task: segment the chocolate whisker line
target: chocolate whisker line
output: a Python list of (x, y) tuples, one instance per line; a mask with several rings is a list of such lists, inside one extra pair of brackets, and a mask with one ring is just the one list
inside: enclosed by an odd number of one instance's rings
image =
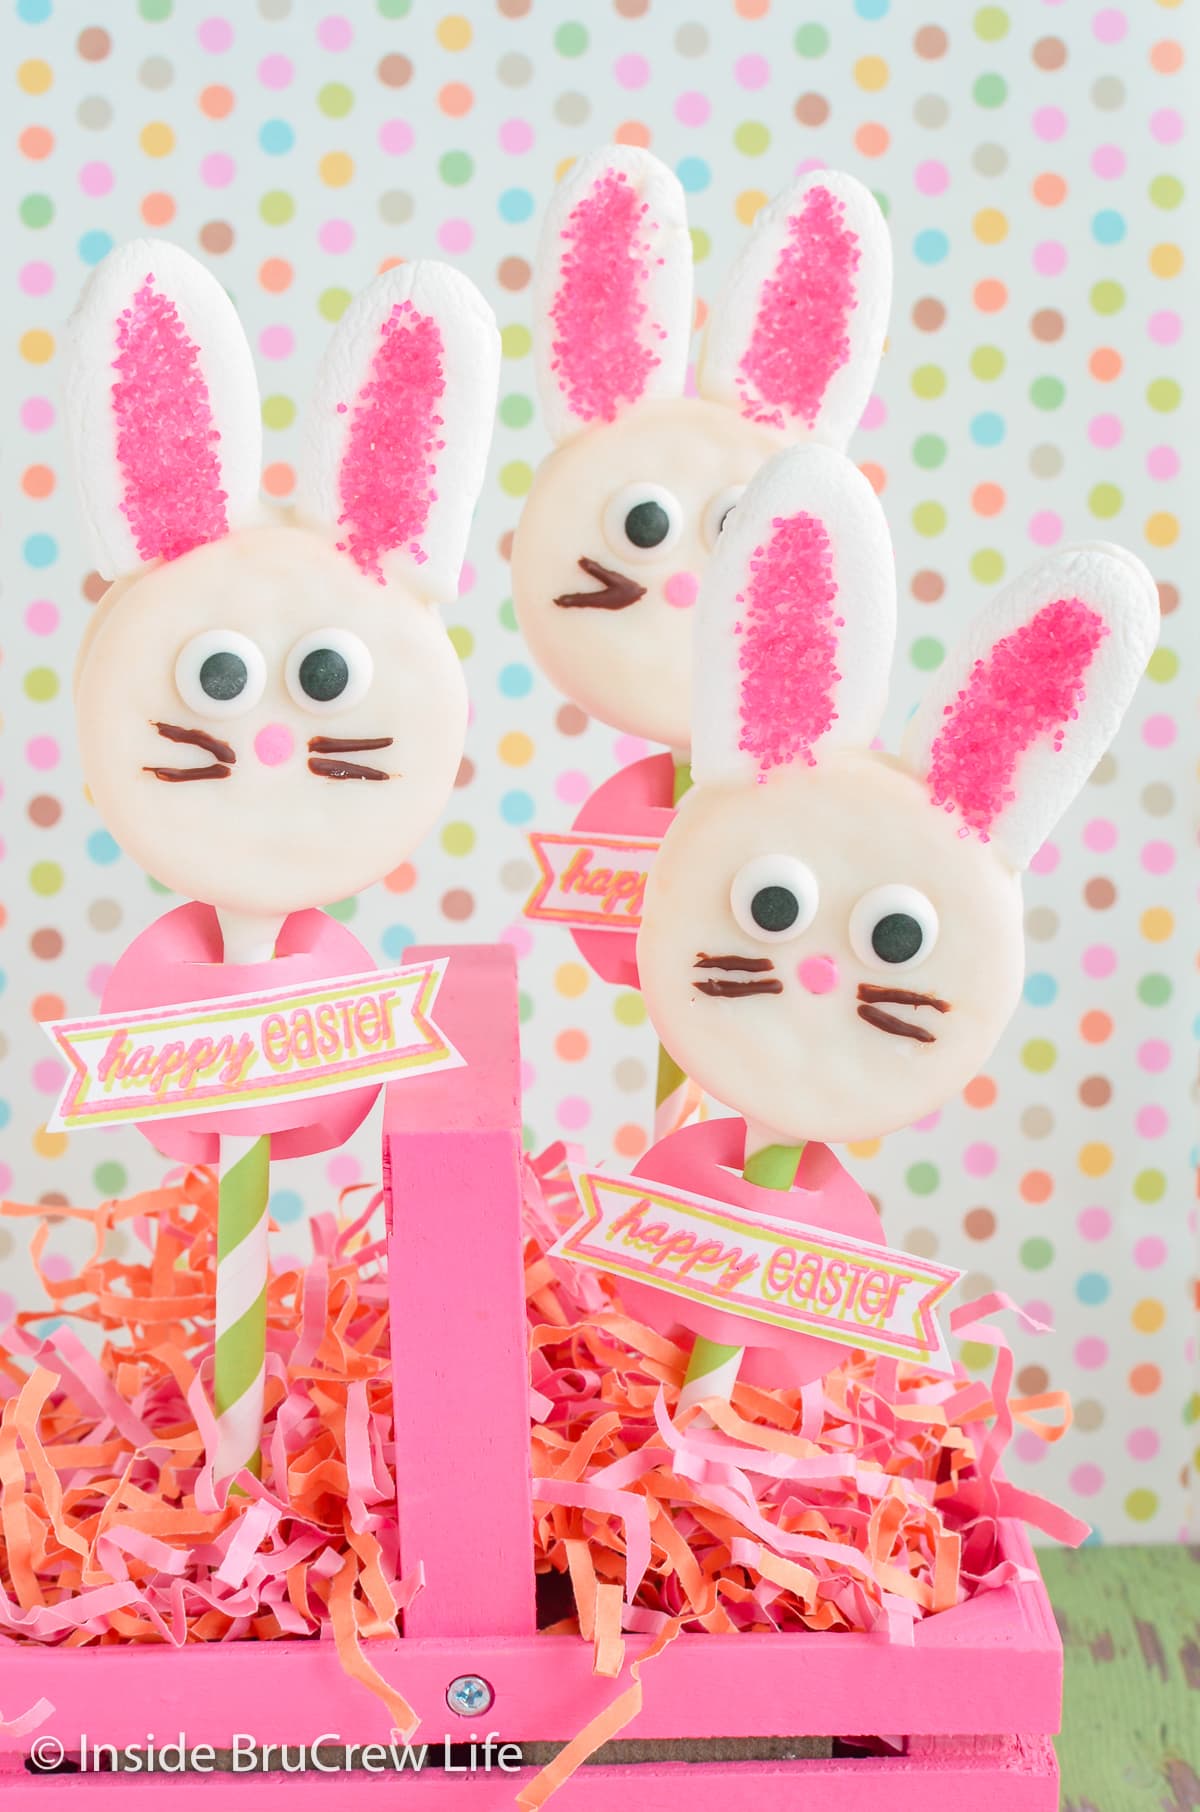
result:
[(732, 979), (712, 978), (693, 982), (693, 988), (706, 996), (723, 999), (739, 999), (761, 994), (782, 994), (783, 983), (777, 978), (740, 981)]
[(764, 957), (759, 958), (745, 957), (735, 954), (725, 955), (709, 955), (703, 952), (698, 954), (694, 964), (695, 968), (716, 968), (739, 972), (770, 972), (774, 970), (774, 964), (771, 959)]
[(237, 761), (236, 751), (230, 744), (204, 731), (152, 720), (157, 733), (168, 741), (198, 747), (214, 757), (216, 761), (232, 765)]
[(308, 763), (309, 771), (320, 777), (336, 780), (351, 780), (384, 781), (394, 777), (383, 770), (370, 766), (358, 764), (339, 758), (327, 758), (319, 756), (310, 756)]
[(858, 1004), (857, 1011), (859, 1017), (875, 1028), (893, 1035), (908, 1038), (921, 1043), (931, 1043), (936, 1041), (935, 1034), (918, 1024), (901, 1020), (868, 1003)]
[(151, 774), (163, 781), (174, 783), (226, 778), (231, 776), (232, 768), (223, 764), (215, 763), (207, 766), (191, 768), (177, 768), (150, 766), (144, 767), (143, 771)]
[(343, 738), (327, 736), (314, 736), (308, 740), (308, 749), (313, 753), (326, 755), (373, 751), (391, 747), (394, 740), (391, 736), (367, 738)]
[(894, 988), (867, 983), (859, 983), (857, 993), (860, 1001), (871, 1003), (905, 1005), (916, 1007), (927, 1006), (942, 1014), (950, 1011), (950, 1004), (936, 996), (900, 988)]
[(596, 608), (614, 610), (627, 608), (645, 595), (645, 588), (626, 575), (605, 567), (598, 562), (587, 557), (581, 557), (576, 564), (589, 577), (598, 581), (599, 590), (564, 593), (553, 598), (555, 605), (564, 608)]

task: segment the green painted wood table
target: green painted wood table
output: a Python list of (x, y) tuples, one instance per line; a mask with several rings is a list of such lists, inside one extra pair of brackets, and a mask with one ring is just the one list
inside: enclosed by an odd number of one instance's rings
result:
[(1200, 1548), (1148, 1547), (1039, 1551), (1038, 1557), (1062, 1633), (1065, 1655), (1064, 1730), (1057, 1744), (1062, 1780), (1062, 1812), (1200, 1812)]

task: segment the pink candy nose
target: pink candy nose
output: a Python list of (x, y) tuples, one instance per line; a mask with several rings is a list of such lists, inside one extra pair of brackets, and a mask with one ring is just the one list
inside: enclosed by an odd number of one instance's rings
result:
[(672, 574), (664, 583), (664, 595), (667, 602), (674, 607), (683, 609), (691, 607), (695, 602), (698, 591), (698, 580), (694, 573), (684, 570)]
[(255, 737), (253, 747), (258, 760), (265, 766), (272, 767), (286, 762), (293, 754), (295, 745), (292, 732), (286, 725), (275, 723), (264, 726)]
[(805, 958), (798, 966), (797, 971), (798, 977), (803, 987), (812, 994), (817, 995), (828, 993), (836, 987), (838, 979), (837, 965), (832, 957), (822, 955)]

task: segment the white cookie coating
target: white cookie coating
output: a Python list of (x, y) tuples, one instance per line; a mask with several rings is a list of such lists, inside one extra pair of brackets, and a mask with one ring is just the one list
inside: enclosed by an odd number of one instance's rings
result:
[[(833, 1144), (876, 1137), (917, 1121), (953, 1096), (985, 1061), (1019, 1000), (1023, 974), (1022, 910), (1019, 877), (978, 840), (960, 838), (950, 817), (931, 809), (920, 782), (883, 755), (835, 750), (816, 767), (793, 767), (757, 785), (700, 785), (686, 796), (651, 871), (638, 950), (639, 975), (648, 1011), (662, 1042), (689, 1076), (728, 1108), (771, 1129), (784, 1143), (810, 1138)], [(854, 931), (857, 905), (882, 888), (909, 890), (899, 901), (913, 917), (911, 893), (927, 898), (936, 913), (937, 934), (927, 957), (899, 968), (876, 959)], [(739, 904), (738, 878), (748, 870), (752, 889), (796, 888), (798, 864), (814, 879), (811, 919), (793, 934), (763, 935)], [(862, 988), (928, 994), (946, 1009), (862, 998)], [(931, 1042), (881, 1028), (859, 1013), (862, 1005), (928, 1035)], [(737, 989), (761, 983), (765, 991), (720, 995), (700, 990), (729, 982)], [(717, 957), (756, 968), (696, 966)]]
[[(278, 915), (335, 902), (371, 884), (400, 863), (432, 825), (453, 786), (466, 729), (467, 699), (459, 661), (435, 613), (396, 586), (381, 588), (320, 536), (285, 525), (243, 531), (114, 586), (102, 603), (76, 672), (79, 745), (85, 781), (105, 824), (130, 856), (166, 887), (227, 910)], [(245, 642), (261, 656), (262, 688), (256, 702), (208, 701), (194, 684), (181, 691), (179, 661), (195, 643), (204, 659), (231, 647), (243, 660)], [(358, 647), (369, 651), (367, 683), (351, 704), (307, 699), (299, 683), (288, 689), (289, 655), (306, 643), (311, 653), (330, 646), (357, 675)], [(376, 770), (386, 779), (334, 778), (313, 764)], [(226, 769), (208, 779), (184, 780), (159, 777), (188, 770)], [(328, 746), (339, 741), (361, 745), (343, 754)], [(175, 739), (179, 731), (222, 746)]]
[[(535, 660), (560, 690), (606, 724), (685, 753), (691, 741), (691, 656), (695, 596), (723, 517), (754, 472), (782, 443), (778, 434), (698, 397), (639, 403), (611, 423), (586, 428), (549, 456), (538, 469), (514, 539), (512, 565), (513, 596), (520, 626)], [(659, 546), (635, 547), (623, 527), (630, 513), (647, 501), (660, 507), (672, 525)], [(565, 597), (610, 596), (606, 580), (580, 566), (585, 559), (618, 581), (611, 593), (618, 607), (556, 601)]]

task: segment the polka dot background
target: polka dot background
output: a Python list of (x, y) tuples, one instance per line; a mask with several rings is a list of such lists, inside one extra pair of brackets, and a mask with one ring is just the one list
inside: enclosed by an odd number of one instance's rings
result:
[[(591, 978), (562, 935), (518, 920), (531, 875), (524, 828), (559, 826), (612, 767), (643, 752), (558, 698), (528, 661), (508, 599), (508, 542), (534, 466), (548, 448), (532, 394), (529, 273), (542, 209), (565, 163), (608, 137), (654, 148), (688, 190), (701, 299), (707, 300), (765, 198), (814, 160), (850, 168), (877, 190), (895, 234), (897, 289), (888, 359), (854, 448), (889, 509), (903, 601), (891, 737), (971, 609), (1035, 555), (1066, 540), (1108, 536), (1134, 547), (1161, 580), (1164, 638), (1118, 744), (1035, 862), (1028, 883), (1029, 978), (1023, 1007), (988, 1070), (930, 1122), (848, 1156), (900, 1244), (966, 1267), (966, 1292), (1003, 1288), (1057, 1331), (1016, 1337), (1021, 1390), (1071, 1389), (1077, 1429), (1057, 1448), (1019, 1434), (1014, 1468), (1027, 1484), (1065, 1498), (1111, 1541), (1178, 1537), (1197, 1422), (1188, 978), (1181, 588), (1185, 434), (1183, 12), (1171, 3), (950, 5), (948, 0), (716, 0), (689, 10), (677, 0), (498, 0), (451, 14), (428, 0), (363, 0), (339, 13), (305, 0), (256, 0), (216, 13), (194, 0), (119, 0), (93, 8), (60, 0), (5, 0), (8, 97), (20, 179), (5, 288), (8, 326), (3, 643), (4, 1053), (0, 1069), (0, 1184), (24, 1199), (87, 1201), (157, 1180), (161, 1164), (132, 1131), (67, 1139), (44, 1129), (61, 1070), (36, 1022), (92, 1007), (109, 966), (138, 929), (169, 903), (120, 852), (83, 799), (70, 708), (70, 664), (101, 585), (88, 570), (65, 464), (59, 389), (63, 324), (87, 272), (116, 241), (152, 230), (202, 256), (235, 296), (256, 352), (264, 400), (266, 494), (285, 503), (293, 488), (298, 414), (332, 323), (384, 259), (436, 254), (458, 261), (493, 299), (504, 334), (497, 440), (459, 601), (447, 616), (475, 701), (469, 752), (441, 829), (380, 888), (336, 908), (384, 960), (413, 940), (510, 938), (521, 956), (529, 1140), (576, 1139), (594, 1160), (633, 1161), (648, 1121), (652, 1041), (639, 1000)], [(371, 1135), (344, 1153), (280, 1171), (273, 1201), (284, 1249), (303, 1250), (302, 1217), (345, 1183), (376, 1174)], [(20, 1227), (0, 1225), (0, 1318), (35, 1294)], [(67, 1233), (57, 1227), (49, 1263), (66, 1265)]]

